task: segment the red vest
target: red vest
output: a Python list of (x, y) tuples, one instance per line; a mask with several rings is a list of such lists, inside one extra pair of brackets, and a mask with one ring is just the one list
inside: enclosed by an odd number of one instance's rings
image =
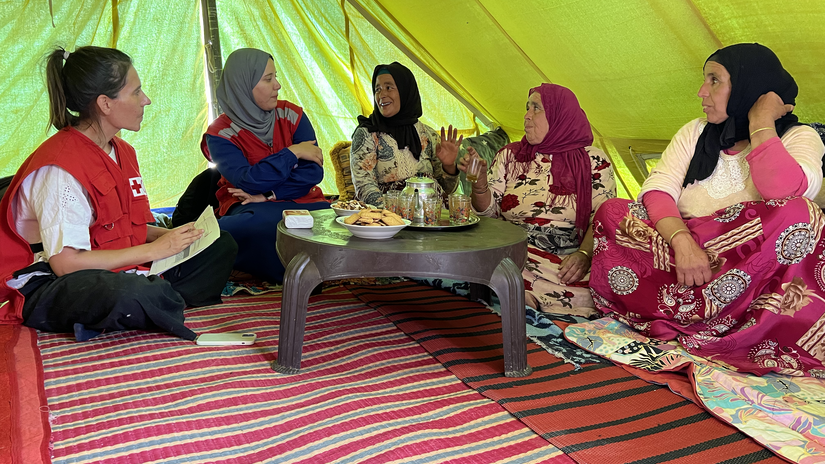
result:
[[(292, 145), (293, 137), (303, 113), (302, 108), (290, 102), (283, 100), (278, 100), (274, 125), (272, 147), (266, 144), (250, 131), (234, 125), (226, 114), (221, 114), (208, 128), (201, 142), (201, 149), (204, 155), (208, 160), (212, 160), (206, 141), (206, 135), (217, 136), (228, 140), (238, 147), (251, 165)], [(217, 214), (221, 216), (225, 215), (229, 208), (240, 201), (229, 193), (227, 189), (235, 187), (222, 176), (219, 181), (216, 196), (220, 204)], [(308, 203), (325, 201), (321, 188), (314, 186), (306, 196), (290, 201), (301, 203)]]
[(109, 155), (83, 134), (73, 128), (64, 128), (44, 142), (26, 159), (18, 170), (0, 204), (0, 299), (0, 323), (22, 323), (23, 296), (17, 291), (5, 285), (14, 272), (31, 264), (34, 258), (28, 242), (16, 232), (11, 206), (21, 182), (31, 173), (43, 166), (56, 165), (70, 173), (88, 192), (97, 219), (89, 228), (92, 250), (121, 249), (145, 243), (148, 223), (154, 222), (147, 194), (142, 181), (134, 148), (124, 141), (116, 137), (110, 141), (115, 147), (120, 166), (113, 162)]

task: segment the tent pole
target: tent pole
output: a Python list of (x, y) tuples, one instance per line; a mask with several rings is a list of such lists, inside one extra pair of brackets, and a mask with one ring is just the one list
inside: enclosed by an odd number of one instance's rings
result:
[(207, 83), (210, 103), (209, 108), (209, 120), (211, 121), (217, 118), (223, 112), (217, 100), (216, 91), (222, 70), (222, 59), (218, 23), (217, 10), (215, 0), (200, 0), (201, 11), (202, 27), (207, 76)]

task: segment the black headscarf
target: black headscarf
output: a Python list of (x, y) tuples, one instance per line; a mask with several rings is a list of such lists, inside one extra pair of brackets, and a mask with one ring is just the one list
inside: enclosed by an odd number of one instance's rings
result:
[(372, 88), (374, 92), (377, 76), (387, 72), (394, 78), (400, 98), (400, 109), (397, 114), (389, 118), (384, 117), (380, 112), (378, 105), (374, 100), (374, 112), (368, 117), (358, 116), (359, 127), (364, 127), (370, 132), (381, 132), (389, 134), (396, 142), (400, 149), (407, 147), (417, 161), (421, 152), (421, 140), (414, 126), (422, 114), (421, 99), (416, 80), (413, 74), (409, 69), (397, 62), (386, 65), (379, 65), (375, 67), (372, 78)]
[[(728, 119), (720, 124), (708, 123), (698, 140), (683, 184), (683, 188), (697, 180), (703, 180), (712, 174), (717, 164), (720, 150), (728, 149), (741, 140), (749, 139), (749, 129), (748, 112), (761, 95), (772, 91), (778, 94), (785, 104), (795, 105), (798, 88), (793, 78), (782, 66), (777, 56), (768, 47), (754, 43), (732, 45), (716, 51), (704, 62), (712, 61), (723, 65), (730, 75), (732, 88), (727, 105)], [(789, 112), (775, 122), (776, 131), (780, 137), (790, 128), (799, 124), (796, 116)]]

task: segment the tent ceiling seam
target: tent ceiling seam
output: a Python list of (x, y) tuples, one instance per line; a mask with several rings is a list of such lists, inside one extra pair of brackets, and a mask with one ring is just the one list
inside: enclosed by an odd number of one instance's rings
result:
[(546, 83), (552, 83), (552, 82), (528, 55), (524, 51), (512, 37), (501, 25), (497, 19), (493, 16), (480, 0), (475, 0), (476, 3), (501, 33), (519, 53), (524, 59), (539, 75)]
[[(351, 35), (351, 22), (350, 17), (346, 10), (346, 0), (341, 0), (340, 3), (345, 22), (345, 33), (349, 54), (349, 64), (353, 82), (353, 91), (363, 114), (366, 114), (373, 109), (364, 105), (364, 101), (360, 95), (363, 91), (356, 69), (356, 65), (355, 52), (352, 46)], [(368, 97), (366, 94), (364, 97)]]
[(111, 0), (112, 8), (112, 35), (111, 48), (117, 48), (119, 36), (120, 29), (118, 7), (118, 0)]
[(691, 10), (705, 29), (716, 45), (720, 49), (724, 47), (722, 43), (706, 21), (704, 17), (701, 13), (696, 5), (693, 0), (686, 0)]
[[(548, 76), (544, 73), (522, 48), (503, 27), (500, 23), (489, 11), (480, 0), (475, 0), (476, 3), (482, 11), (486, 14), (489, 19), (501, 33), (519, 53), (528, 64), (537, 72), (544, 82), (548, 83), (552, 83)], [(591, 130), (596, 134), (598, 138), (603, 139), (603, 137), (591, 122)]]
[[(48, 2), (49, 6), (49, 10), (51, 19), (51, 21), (53, 28), (56, 28), (54, 21), (53, 2), (53, 0), (49, 0)], [(0, 307), (2, 307), (1, 304)]]
[[(444, 88), (466, 107), (489, 128), (497, 127), (501, 126), (498, 122), (487, 116), (488, 112), (481, 104), (476, 105), (470, 102), (460, 94), (442, 78), (420, 59), (404, 44), (397, 38), (388, 31), (374, 15), (356, 0), (346, 0), (383, 35), (400, 50), (411, 60)], [(388, 18), (393, 21), (394, 25), (404, 32), (409, 39), (414, 42), (417, 47), (431, 59), (438, 64), (438, 61), (428, 53), (424, 47), (402, 26), (398, 22), (382, 5), (376, 4)], [(458, 85), (461, 85), (442, 66), (446, 74)], [(462, 86), (462, 90), (466, 91)]]

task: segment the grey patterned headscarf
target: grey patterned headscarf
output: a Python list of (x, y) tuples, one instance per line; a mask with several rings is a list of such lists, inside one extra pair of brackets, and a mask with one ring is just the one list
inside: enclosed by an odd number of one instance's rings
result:
[(276, 115), (275, 111), (264, 111), (255, 102), (252, 92), (262, 77), (268, 61), (272, 59), (271, 55), (261, 50), (249, 48), (243, 48), (234, 51), (227, 58), (217, 90), (217, 99), (222, 109), (232, 122), (241, 127), (250, 131), (267, 144), (271, 145), (273, 137), (273, 131)]

